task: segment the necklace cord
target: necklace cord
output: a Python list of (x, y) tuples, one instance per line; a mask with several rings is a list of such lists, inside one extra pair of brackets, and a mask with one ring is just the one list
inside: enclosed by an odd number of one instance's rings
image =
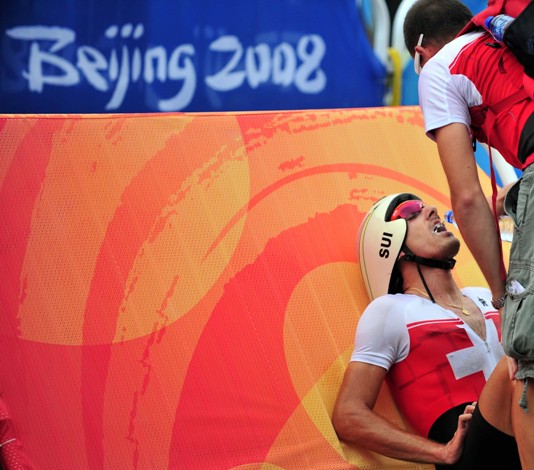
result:
[[(458, 298), (460, 302), (460, 306), (446, 303), (443, 302), (443, 305), (453, 308), (460, 309), (464, 315), (468, 316), (471, 314), (470, 313), (464, 306), (459, 290), (457, 290), (457, 292)], [(414, 287), (410, 287), (404, 291), (405, 293), (410, 290), (416, 291), (417, 292), (430, 299), (430, 296), (426, 293), (419, 289)], [(432, 299), (433, 303), (437, 303), (433, 300)]]

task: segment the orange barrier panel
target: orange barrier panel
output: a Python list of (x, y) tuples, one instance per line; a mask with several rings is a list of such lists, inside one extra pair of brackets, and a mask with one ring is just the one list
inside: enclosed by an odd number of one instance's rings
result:
[[(415, 107), (228, 114), (78, 115), (0, 115), (0, 313), (2, 325), (0, 348), (0, 389), (26, 453), (39, 469), (263, 469), (428, 468), (387, 459), (339, 442), (329, 419), (351, 348), (357, 319), (368, 302), (356, 262), (356, 235), (364, 213), (377, 198), (396, 191), (413, 191), (443, 212), (451, 204), (434, 143), (424, 136), (421, 112)], [(455, 270), (460, 284), (486, 284), (464, 247)], [(386, 388), (378, 405), (381, 412), (404, 427)], [(491, 189), (487, 176), (481, 172), (488, 195)]]

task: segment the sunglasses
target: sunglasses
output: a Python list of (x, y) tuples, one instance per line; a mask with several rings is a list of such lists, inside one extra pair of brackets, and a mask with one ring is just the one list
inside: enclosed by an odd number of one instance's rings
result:
[(423, 202), (419, 200), (407, 200), (402, 203), (396, 207), (391, 216), (390, 220), (393, 221), (402, 218), (402, 219), (409, 220), (419, 213), (420, 213), (424, 206)]
[[(414, 69), (416, 74), (418, 75), (420, 74), (422, 69), (421, 62), (421, 57), (419, 53), (420, 52), (415, 51), (414, 60)], [(420, 34), (419, 39), (417, 45), (419, 48), (422, 44), (424, 34)]]

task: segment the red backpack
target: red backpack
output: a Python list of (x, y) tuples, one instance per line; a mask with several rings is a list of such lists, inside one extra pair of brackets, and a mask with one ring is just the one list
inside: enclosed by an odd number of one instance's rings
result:
[(515, 18), (519, 17), (520, 15), (531, 2), (530, 0), (489, 0), (487, 8), (476, 15), (471, 22), (479, 26), (484, 26), (484, 22), (487, 17), (491, 15), (494, 16), (503, 13)]
[(459, 36), (479, 27), (486, 29), (485, 20), (490, 16), (495, 16), (499, 14), (505, 14), (515, 18), (504, 33), (503, 40), (505, 46), (511, 50), (524, 70), (523, 79), (523, 85), (518, 91), (486, 108), (487, 113), (485, 118), (486, 128), (491, 130), (487, 136), (489, 146), (491, 146), (489, 134), (493, 128), (496, 119), (513, 105), (525, 99), (534, 99), (534, 0), (488, 0), (488, 6), (473, 17), (469, 23), (460, 31)]
[(523, 82), (524, 84), (524, 90), (520, 91), (517, 98), (521, 95), (523, 100), (525, 92), (529, 96), (534, 98), (534, 1), (528, 0), (489, 0), (487, 8), (475, 15), (472, 19), (462, 30), (459, 35), (463, 34), (478, 27), (482, 27), (487, 30), (485, 21), (488, 16), (495, 16), (502, 13), (515, 18), (515, 19), (505, 31), (503, 41), (506, 46), (512, 51), (524, 68), (525, 74)]
[[(508, 27), (505, 32), (503, 38), (504, 43), (516, 57), (524, 69), (523, 80), (523, 85), (518, 91), (487, 108), (486, 123), (487, 128), (492, 129), (500, 114), (507, 111), (509, 107), (525, 99), (534, 99), (534, 0), (488, 0), (488, 7), (474, 16), (458, 35), (466, 33), (478, 27), (488, 30), (484, 22), (488, 16), (495, 16), (499, 14), (505, 14), (516, 19)], [(496, 207), (497, 190), (491, 152), (490, 131), (487, 136), (488, 140), (491, 177), (493, 192), (492, 199), (494, 212)], [(504, 280), (506, 277), (501, 248), (501, 271)], [(497, 227), (497, 216), (495, 216)]]
[[(504, 33), (503, 40), (504, 44), (515, 56), (518, 60), (518, 67), (523, 67), (523, 85), (520, 89), (498, 102), (484, 108), (486, 133), (487, 143), (491, 148), (490, 135), (496, 121), (504, 113), (513, 105), (527, 99), (534, 99), (534, 0), (488, 0), (488, 6), (473, 17), (469, 23), (460, 31), (459, 36), (480, 27), (488, 30), (484, 21), (490, 16), (495, 16), (499, 14), (505, 14), (514, 18)], [(490, 164), (491, 162), (491, 150), (490, 152)], [(492, 173), (492, 182), (494, 178)]]

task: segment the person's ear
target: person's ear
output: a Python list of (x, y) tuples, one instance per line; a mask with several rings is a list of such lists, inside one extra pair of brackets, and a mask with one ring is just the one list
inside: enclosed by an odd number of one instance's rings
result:
[(426, 48), (418, 45), (419, 46), (415, 46), (415, 52), (418, 53), (422, 56), (424, 56), (426, 53)]
[(420, 54), (421, 58), (421, 66), (422, 66), (439, 51), (439, 48), (437, 48), (432, 44), (427, 44), (429, 45), (417, 46), (415, 47), (415, 51)]

